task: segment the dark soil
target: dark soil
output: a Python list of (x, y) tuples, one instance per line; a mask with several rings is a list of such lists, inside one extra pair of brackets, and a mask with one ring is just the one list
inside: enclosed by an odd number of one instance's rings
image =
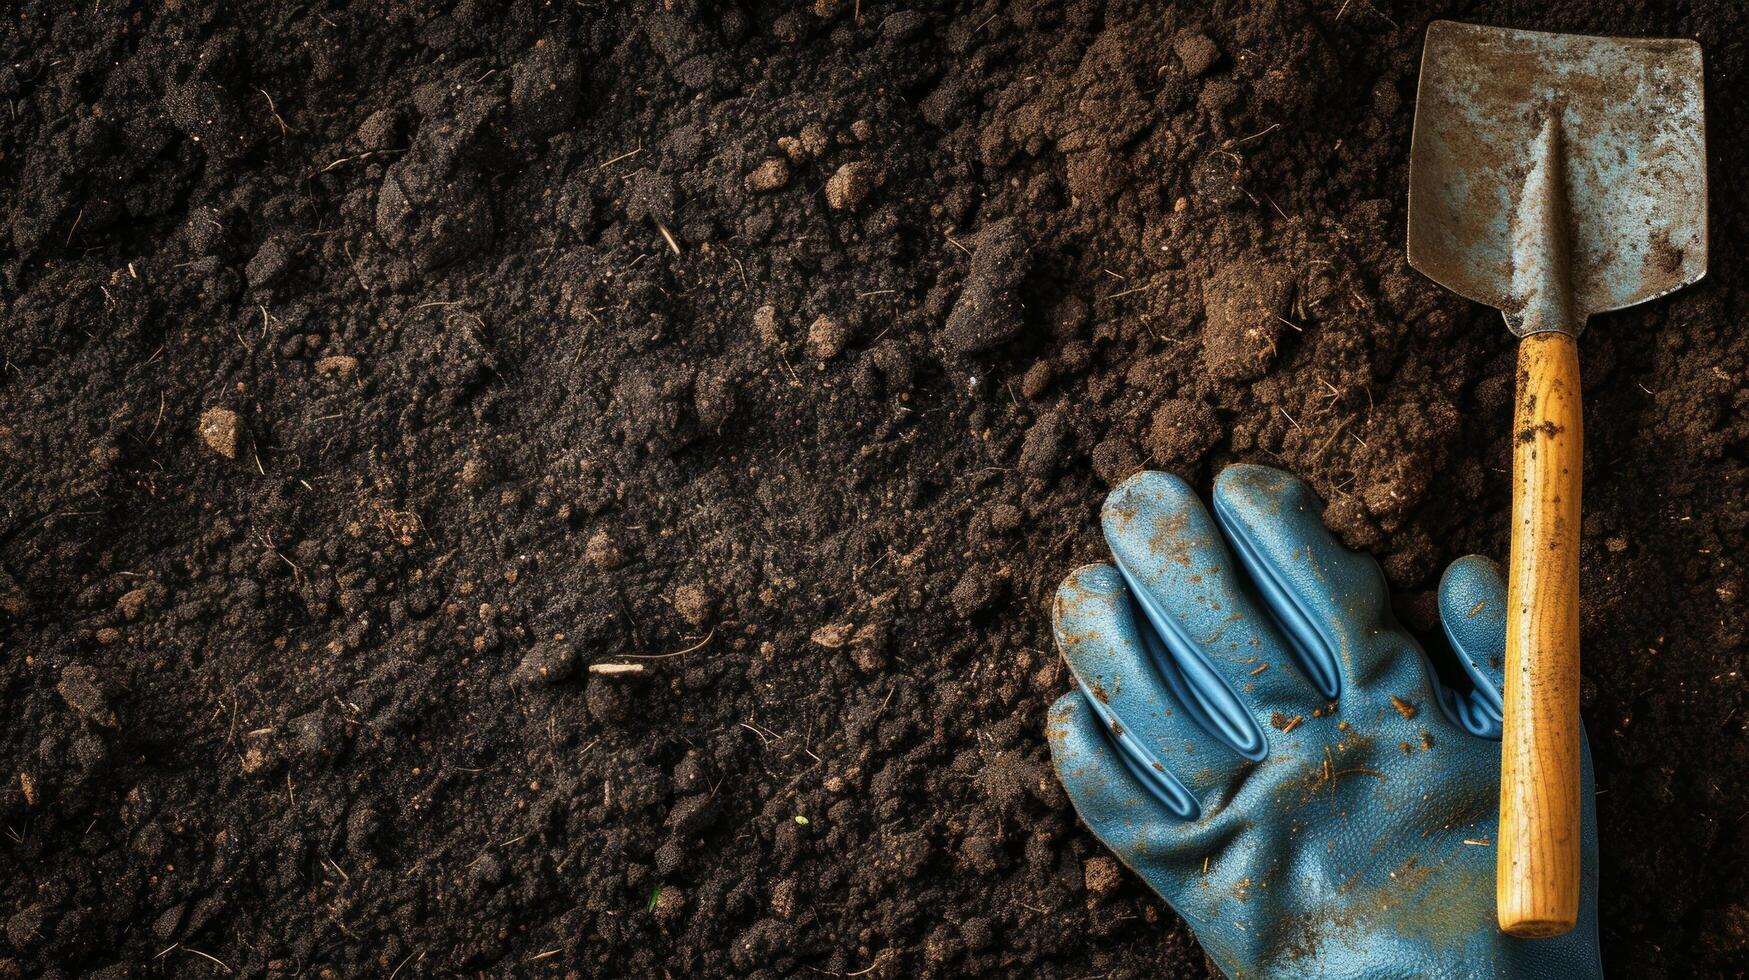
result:
[(1405, 167), (1422, 30), (1435, 14), (1530, 27), (1699, 37), (1708, 57), (1714, 183), (1711, 276), (1679, 296), (1595, 321), (1586, 336), (1585, 704), (1601, 790), (1604, 958), (1616, 976), (1740, 976), (1749, 962), (1749, 680), (1745, 680), (1749, 297), (1739, 176), (1749, 167), (1749, 9), (1733, 0), (1558, 6), (1319, 0), (1179, 5), (995, 0), (924, 10), (869, 0), (753, 7), (703, 2), (203, 4), (21, 0), (0, 25), (0, 622), (0, 976), (1202, 976), (1192, 935), (1135, 879), (1114, 874), (1055, 783), (1041, 735), (1045, 707), (1067, 684), (1049, 639), (1047, 601), (1062, 574), (1101, 553), (1096, 511), (1107, 486), (1145, 465), (1203, 480), (1232, 459), (1277, 463), (1310, 478), (1346, 540), (1380, 555), (1409, 622), (1428, 630), (1438, 572), (1457, 554), (1505, 552), (1513, 347), (1496, 314), (1443, 292), (1404, 265)]

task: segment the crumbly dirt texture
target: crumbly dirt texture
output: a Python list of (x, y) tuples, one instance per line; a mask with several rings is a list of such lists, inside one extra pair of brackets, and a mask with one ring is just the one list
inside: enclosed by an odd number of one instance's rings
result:
[(1737, 3), (1055, 2), (535, 3), (21, 3), (0, 30), (0, 976), (1205, 976), (1190, 932), (1079, 825), (1048, 764), (1043, 715), (1067, 682), (1049, 638), (1048, 601), (1063, 574), (1102, 555), (1096, 510), (1108, 486), (1147, 465), (1202, 483), (1235, 459), (1279, 464), (1311, 480), (1344, 540), (1379, 555), (1406, 621), (1432, 638), (1437, 575), (1458, 554), (1505, 554), (1514, 346), (1496, 314), (1446, 293), (1404, 265), (1406, 162), (1421, 34), (1433, 15), (1569, 31), (1697, 37), (1708, 55), (1713, 272), (1678, 296), (1595, 320), (1585, 335), (1584, 710), (1599, 775), (1604, 959), (1616, 976), (1740, 976), (1749, 960), (1749, 748), (1745, 674), (1749, 315), (1744, 212), (1727, 176), (1749, 169), (1749, 10)]

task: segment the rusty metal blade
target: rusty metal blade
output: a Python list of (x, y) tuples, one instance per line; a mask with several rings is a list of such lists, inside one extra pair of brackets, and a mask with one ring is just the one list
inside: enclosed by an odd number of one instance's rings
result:
[(1707, 202), (1702, 56), (1698, 44), (1689, 40), (1604, 38), (1522, 31), (1436, 20), (1427, 31), (1411, 150), (1408, 255), (1410, 265), (1462, 296), (1502, 309), (1514, 334), (1554, 328), (1576, 334), (1588, 315), (1638, 304), (1699, 280), (1707, 268)]

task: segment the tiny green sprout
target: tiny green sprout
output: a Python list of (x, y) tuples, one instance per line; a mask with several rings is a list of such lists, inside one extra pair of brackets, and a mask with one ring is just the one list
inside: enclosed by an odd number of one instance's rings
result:
[(796, 815), (794, 818), (795, 822), (799, 825), (805, 826), (809, 825), (810, 821), (807, 817), (800, 815)]
[(657, 885), (650, 894), (646, 902), (646, 911), (652, 911), (656, 906), (663, 891), (662, 885)]

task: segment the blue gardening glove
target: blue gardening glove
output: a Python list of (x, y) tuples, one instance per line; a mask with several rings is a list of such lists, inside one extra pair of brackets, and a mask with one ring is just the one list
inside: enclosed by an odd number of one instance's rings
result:
[(1081, 817), (1100, 840), (1187, 920), (1207, 953), (1230, 978), (1601, 978), (1596, 925), (1596, 839), (1590, 750), (1583, 754), (1583, 894), (1578, 927), (1563, 938), (1521, 941), (1499, 933), (1494, 915), (1505, 587), (1494, 564), (1473, 555), (1451, 565), (1439, 587), (1444, 628), (1475, 688), (1462, 693), (1442, 686), (1417, 642), (1392, 618), (1382, 574), (1370, 557), (1345, 550), (1320, 522), (1321, 504), (1302, 481), (1276, 469), (1239, 464), (1219, 475), (1212, 518), (1182, 479), (1142, 472), (1111, 492), (1102, 522), (1116, 564), (1085, 565), (1062, 583), (1055, 604), (1056, 639), (1080, 686), (1053, 705), (1048, 733), (1056, 768)]

